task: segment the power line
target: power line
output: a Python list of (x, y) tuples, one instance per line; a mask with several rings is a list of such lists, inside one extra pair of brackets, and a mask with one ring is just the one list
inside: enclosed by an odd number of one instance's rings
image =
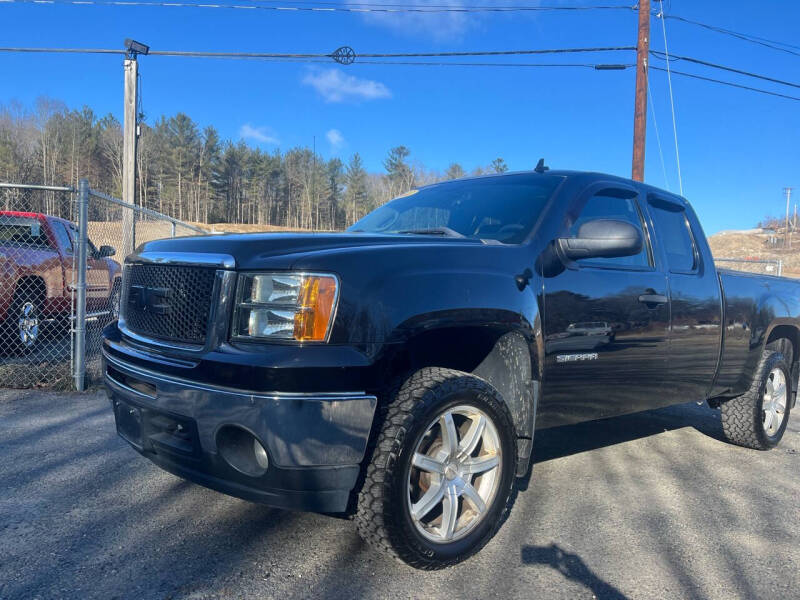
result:
[(202, 2), (183, 2), (132, 0), (0, 0), (1, 3), (44, 4), (55, 4), (85, 6), (120, 6), (186, 8), (200, 8), (312, 12), (381, 13), (487, 13), (518, 12), (579, 11), (600, 10), (632, 10), (629, 5), (584, 6), (456, 6), (438, 5), (432, 6), (366, 4), (343, 5), (331, 2), (313, 2), (317, 6), (305, 5), (293, 5), (297, 0), (275, 0), (275, 4), (238, 4)]
[(335, 6), (375, 7), (382, 8), (388, 7), (395, 8), (421, 9), (468, 10), (480, 10), (515, 9), (542, 11), (579, 11), (602, 10), (635, 10), (636, 4), (598, 5), (535, 5), (519, 4), (509, 5), (429, 4), (422, 4), (413, 2), (405, 3), (379, 2), (335, 2), (327, 0), (245, 0), (252, 3), (269, 4), (326, 5)]
[(484, 56), (519, 55), (552, 54), (582, 53), (585, 52), (602, 52), (631, 51), (637, 48), (634, 46), (619, 46), (615, 47), (600, 47), (578, 48), (550, 49), (518, 50), (486, 51), (442, 52), (400, 53), (362, 53), (358, 54), (359, 57), (370, 58), (401, 58), (424, 57), (451, 57)]
[(610, 70), (624, 70), (634, 67), (634, 64), (605, 64), (583, 63), (524, 63), (512, 62), (508, 63), (492, 62), (446, 62), (424, 61), (397, 61), (375, 60), (358, 60), (355, 64), (387, 65), (408, 66), (454, 67), (555, 67), (588, 68), (601, 71)]
[[(355, 59), (390, 58), (458, 57), (563, 54), (625, 51), (634, 50), (636, 47), (591, 47), (586, 48), (536, 49), (451, 52), (380, 53), (364, 53), (355, 55)], [(149, 56), (161, 56), (236, 59), (264, 59), (283, 60), (334, 59), (338, 51), (331, 53), (268, 53), (156, 50), (150, 49)], [(10, 47), (0, 47), (0, 52), (19, 53), (65, 53), (88, 54), (127, 54), (125, 49), (60, 48)]]
[(726, 71), (783, 85), (794, 87), (800, 89), (800, 83), (791, 82), (752, 72), (739, 69), (686, 56), (673, 55), (665, 57), (665, 53), (654, 50), (650, 53), (660, 59), (671, 60), (680, 60), (696, 64)]
[(664, 18), (671, 19), (700, 27), (745, 41), (788, 53), (796, 56), (800, 56), (800, 46), (798, 46), (779, 41), (771, 40), (757, 36), (742, 33), (716, 26), (689, 19), (675, 15), (664, 15)]
[(665, 19), (661, 19), (662, 26), (665, 54), (667, 61), (667, 73), (672, 120), (674, 139), (675, 152), (680, 194), (683, 195), (682, 177), (681, 172), (679, 151), (674, 100), (673, 90), (671, 77), (669, 56), (667, 42), (667, 37), (665, 25)]
[(76, 48), (41, 48), (19, 47), (0, 47), (0, 52), (23, 53), (63, 53), (86, 54), (126, 54), (126, 50), (106, 49)]
[[(779, 97), (791, 100), (800, 101), (800, 97), (792, 96), (785, 94), (748, 86), (731, 82), (680, 71), (672, 69), (671, 74), (697, 79), (746, 90), (768, 95)], [(663, 72), (667, 72), (666, 68), (656, 67), (651, 65), (650, 68), (651, 69)]]
[(667, 190), (670, 191), (669, 183), (666, 171), (658, 124), (657, 121), (655, 108), (652, 95), (649, 77), (647, 79), (647, 89), (650, 107), (654, 125), (662, 172)]
[(380, 10), (391, 9), (398, 11), (417, 12), (482, 12), (515, 11), (550, 12), (574, 12), (600, 10), (622, 10), (631, 11), (636, 9), (636, 4), (594, 5), (531, 5), (525, 4), (495, 5), (435, 4), (376, 2), (336, 2), (325, 0), (243, 0), (255, 4), (274, 4), (310, 6), (330, 6), (336, 8), (364, 8)]

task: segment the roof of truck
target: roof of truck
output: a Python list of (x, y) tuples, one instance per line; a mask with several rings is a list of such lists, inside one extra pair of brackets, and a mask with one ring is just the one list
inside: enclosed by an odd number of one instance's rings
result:
[(543, 176), (554, 176), (578, 180), (585, 180), (589, 184), (593, 180), (603, 180), (644, 188), (658, 194), (681, 200), (682, 204), (688, 205), (687, 200), (678, 194), (652, 185), (616, 175), (593, 171), (585, 171), (547, 168), (543, 171), (530, 170), (518, 171), (510, 171), (502, 173), (489, 173), (464, 177), (453, 180), (446, 180), (422, 186), (418, 189), (426, 187), (446, 184), (452, 181), (464, 181), (518, 176), (522, 175)]
[(44, 220), (51, 219), (67, 223), (70, 221), (57, 217), (38, 212), (22, 211), (10, 211), (0, 210), (0, 216), (13, 217), (33, 218), (40, 220)]

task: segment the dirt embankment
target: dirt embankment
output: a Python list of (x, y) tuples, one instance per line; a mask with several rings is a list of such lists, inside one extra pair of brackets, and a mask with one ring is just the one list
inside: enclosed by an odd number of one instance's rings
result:
[[(783, 276), (800, 278), (800, 234), (794, 234), (790, 248), (783, 248), (783, 234), (752, 232), (735, 232), (722, 232), (709, 237), (709, 243), (715, 258), (727, 258), (769, 260), (774, 261), (781, 260), (783, 264)], [(769, 271), (769, 265), (739, 263), (721, 263), (719, 265), (735, 269), (764, 273)]]
[[(98, 249), (102, 245), (109, 245), (118, 249), (122, 247), (123, 233), (121, 221), (90, 221), (88, 228), (89, 237)], [(173, 232), (171, 223), (164, 221), (149, 221), (145, 220), (136, 222), (136, 232), (135, 241), (137, 245), (149, 241), (157, 239), (172, 237)], [(297, 231), (297, 229), (264, 225), (244, 224), (230, 224), (226, 223), (210, 224), (195, 223), (194, 225), (210, 232), (241, 233)], [(175, 236), (197, 235), (194, 230), (178, 225), (175, 229)]]

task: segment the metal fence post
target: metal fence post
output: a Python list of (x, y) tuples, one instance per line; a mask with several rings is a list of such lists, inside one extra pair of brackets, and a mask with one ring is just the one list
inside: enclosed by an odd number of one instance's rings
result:
[(173, 239), (176, 235), (176, 223), (173, 221), (171, 221), (171, 236)]
[(88, 180), (82, 178), (79, 182), (78, 199), (78, 242), (77, 255), (76, 316), (75, 320), (73, 349), (74, 355), (74, 375), (75, 387), (77, 391), (84, 391), (85, 387), (86, 359), (86, 286), (88, 235), (88, 212), (89, 190)]
[(782, 263), (783, 263), (782, 259), (778, 259), (777, 271), (777, 275), (780, 276), (782, 276)]

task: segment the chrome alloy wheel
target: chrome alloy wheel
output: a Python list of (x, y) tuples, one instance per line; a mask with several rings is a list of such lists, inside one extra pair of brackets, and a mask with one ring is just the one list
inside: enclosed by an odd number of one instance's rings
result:
[(762, 404), (762, 409), (763, 427), (768, 436), (774, 436), (779, 430), (782, 424), (786, 414), (787, 396), (788, 398), (785, 374), (783, 370), (779, 368), (774, 368), (769, 374), (766, 382)]
[(31, 302), (25, 302), (21, 307), (18, 318), (18, 334), (20, 342), (25, 348), (30, 348), (34, 346), (39, 337), (40, 327), (40, 323), (36, 306)]
[(472, 406), (462, 405), (448, 409), (429, 424), (415, 449), (409, 474), (407, 499), (409, 512), (416, 529), (427, 539), (436, 543), (450, 543), (467, 535), (486, 515), (494, 499), (501, 480), (502, 459), (500, 439), (496, 426), (484, 412)]

